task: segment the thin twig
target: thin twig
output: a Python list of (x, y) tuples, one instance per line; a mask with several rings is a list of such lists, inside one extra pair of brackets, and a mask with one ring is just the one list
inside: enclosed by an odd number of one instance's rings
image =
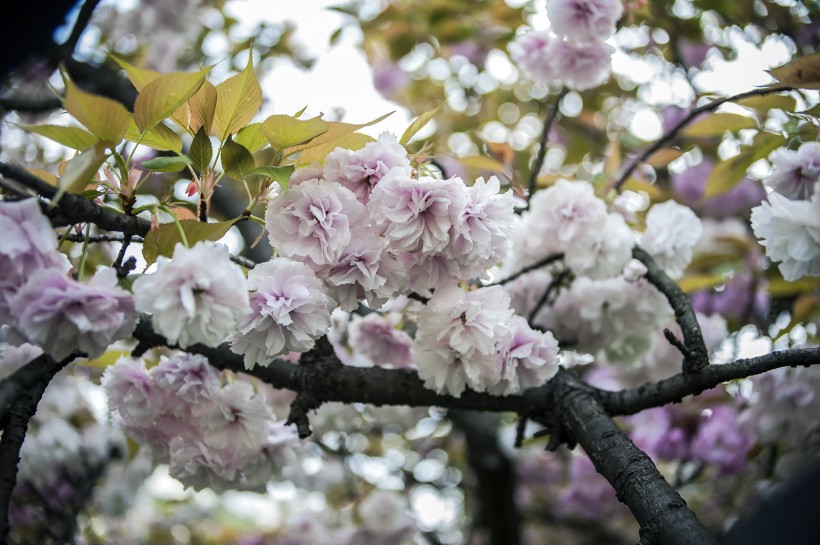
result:
[(526, 197), (526, 205), (523, 210), (528, 210), (530, 200), (537, 187), (537, 179), (542, 167), (544, 163), (549, 137), (549, 133), (558, 116), (560, 103), (563, 98), (568, 92), (568, 88), (562, 88), (549, 109), (543, 125), (539, 147), (535, 160), (530, 171), (528, 185), (528, 191)]
[(557, 289), (570, 273), (570, 269), (564, 269), (557, 274), (550, 282), (542, 296), (533, 308), (528, 316), (528, 322), (533, 323), (539, 312), (549, 299), (553, 292)]
[(683, 128), (690, 124), (697, 117), (703, 113), (715, 110), (724, 103), (737, 101), (754, 96), (758, 96), (794, 90), (790, 87), (779, 87), (775, 88), (762, 88), (715, 100), (692, 110), (666, 133), (642, 152), (630, 162), (614, 185), (615, 191), (620, 191), (623, 186), (637, 167), (643, 163), (657, 151), (675, 139)]
[(85, 0), (80, 9), (71, 33), (67, 40), (60, 46), (66, 57), (70, 57), (77, 45), (83, 33), (91, 20), (93, 13), (100, 1), (101, 0)]
[(504, 285), (513, 281), (523, 275), (546, 266), (559, 260), (563, 259), (564, 255), (563, 253), (559, 253), (550, 255), (539, 261), (533, 264), (523, 268), (517, 272), (503, 279), (488, 285)]

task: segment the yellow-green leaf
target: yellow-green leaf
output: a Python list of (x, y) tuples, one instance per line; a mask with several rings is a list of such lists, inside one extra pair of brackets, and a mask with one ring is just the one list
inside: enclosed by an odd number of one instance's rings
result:
[(101, 356), (95, 359), (90, 360), (80, 361), (79, 364), (84, 366), (103, 370), (112, 365), (121, 357), (125, 357), (130, 355), (130, 351), (126, 350), (108, 350)]
[(154, 126), (173, 114), (179, 107), (186, 103), (203, 84), (210, 68), (195, 72), (175, 72), (163, 75), (148, 83), (140, 92), (135, 103), (134, 116), (137, 126), (144, 131)]
[(143, 88), (154, 80), (161, 76), (159, 72), (148, 69), (139, 68), (118, 57), (115, 55), (110, 55), (110, 58), (116, 62), (120, 67), (126, 71), (127, 76), (138, 92), (140, 92)]
[(462, 164), (468, 168), (485, 171), (489, 171), (504, 172), (504, 165), (496, 159), (484, 156), (466, 156), (458, 159)]
[(774, 297), (778, 298), (783, 297), (789, 297), (814, 291), (820, 288), (820, 278), (816, 277), (804, 277), (795, 281), (788, 281), (782, 278), (777, 270), (772, 269), (774, 277), (770, 278), (767, 287), (768, 292)]
[(174, 222), (162, 224), (157, 228), (152, 230), (146, 235), (143, 246), (143, 256), (148, 264), (154, 263), (159, 256), (169, 257), (173, 254), (174, 246), (182, 241), (179, 230), (180, 226), (184, 232), (189, 245), (193, 246), (197, 242), (205, 240), (216, 241), (222, 238), (239, 219), (216, 223), (206, 223), (193, 220), (180, 220), (178, 225)]
[(682, 156), (684, 151), (672, 148), (663, 148), (654, 153), (648, 159), (646, 163), (656, 168), (666, 167), (669, 163)]
[[(321, 146), (334, 143), (362, 128), (373, 125), (380, 122), (390, 116), (395, 112), (390, 112), (386, 114), (368, 122), (360, 124), (355, 124), (335, 122), (328, 122), (328, 130), (310, 141), (306, 143), (290, 147), (283, 151), (283, 157), (312, 147)], [(336, 146), (332, 145), (331, 150)]]
[(30, 173), (52, 186), (57, 187), (59, 183), (58, 177), (51, 173), (47, 171), (42, 169), (32, 168), (25, 169)]
[(772, 109), (778, 109), (793, 112), (796, 106), (796, 101), (793, 96), (785, 95), (772, 94), (764, 96), (755, 96), (747, 98), (738, 102), (739, 105), (765, 113)]
[(409, 125), (400, 138), (399, 143), (404, 146), (425, 126), (434, 118), (441, 108), (441, 104), (432, 110), (421, 114)]
[(129, 119), (129, 125), (125, 135), (125, 139), (135, 143), (139, 141), (140, 144), (159, 151), (172, 151), (176, 153), (180, 153), (182, 149), (182, 141), (179, 135), (175, 133), (172, 129), (162, 124), (158, 124), (150, 129), (143, 135), (133, 119)]
[(812, 53), (812, 54), (800, 57), (780, 67), (768, 71), (770, 75), (776, 79), (779, 83), (778, 87), (783, 86), (794, 87), (804, 89), (820, 89), (820, 53)]
[(726, 282), (726, 277), (719, 274), (705, 274), (701, 275), (688, 275), (679, 281), (679, 285), (684, 292), (688, 293), (718, 286)]
[(248, 63), (245, 69), (238, 74), (221, 83), (216, 87), (217, 99), (213, 123), (213, 132), (223, 141), (227, 136), (235, 133), (250, 122), (258, 111), (262, 103), (262, 95), (261, 88), (253, 71), (252, 55), (249, 55)]
[(301, 120), (285, 115), (272, 115), (262, 123), (261, 132), (270, 143), (274, 150), (281, 151), (287, 148), (307, 143), (329, 130), (329, 124), (318, 117), (307, 120)]
[(280, 185), (283, 189), (287, 190), (289, 179), (295, 170), (295, 166), (290, 165), (286, 166), (264, 166), (256, 168), (248, 172), (246, 175), (248, 177), (256, 175), (272, 179)]
[(735, 132), (741, 129), (756, 127), (756, 122), (752, 118), (732, 113), (716, 113), (693, 123), (683, 130), (682, 134), (689, 137), (715, 137), (723, 135), (726, 132)]
[(237, 143), (242, 145), (252, 153), (254, 153), (264, 147), (268, 142), (264, 135), (261, 132), (262, 123), (252, 123), (238, 131), (234, 140)]
[(63, 104), (65, 109), (90, 131), (102, 141), (114, 146), (121, 142), (127, 129), (130, 116), (129, 112), (119, 103), (107, 98), (88, 93), (78, 88), (67, 76), (65, 80), (66, 93)]
[(60, 200), (63, 194), (67, 192), (74, 193), (81, 193), (95, 176), (106, 157), (105, 152), (105, 144), (98, 142), (75, 157), (68, 162), (64, 170), (60, 179), (58, 192), (52, 200), (55, 205)]
[(23, 129), (27, 131), (47, 138), (67, 147), (80, 151), (88, 148), (97, 142), (98, 138), (84, 129), (77, 127), (73, 127), (50, 125), (18, 125)]
[(255, 162), (250, 152), (241, 145), (236, 143), (229, 137), (226, 141), (222, 149), (221, 156), (221, 161), (224, 171), (232, 178), (238, 180), (245, 178), (249, 173), (256, 168)]
[(767, 156), (773, 151), (787, 143), (782, 135), (766, 132), (760, 132), (754, 139), (751, 146), (744, 146), (739, 154), (735, 156), (717, 163), (707, 179), (703, 200), (725, 193), (737, 185), (745, 176), (748, 169), (752, 163)]
[(190, 110), (189, 127), (193, 133), (197, 133), (200, 127), (204, 127), (207, 134), (210, 135), (217, 103), (217, 90), (211, 83), (206, 80), (195, 94), (189, 99), (188, 104)]
[(307, 165), (316, 162), (322, 162), (328, 154), (338, 147), (350, 150), (355, 150), (360, 149), (369, 143), (376, 140), (368, 135), (353, 132), (326, 143), (310, 147), (300, 152), (298, 162), (301, 165)]

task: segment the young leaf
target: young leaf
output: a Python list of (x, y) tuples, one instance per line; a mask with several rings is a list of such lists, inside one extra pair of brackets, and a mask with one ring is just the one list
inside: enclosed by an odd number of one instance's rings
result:
[(787, 143), (782, 135), (765, 132), (761, 132), (755, 137), (751, 146), (744, 146), (739, 154), (726, 160), (718, 162), (710, 174), (706, 184), (703, 199), (707, 199), (724, 193), (730, 190), (742, 180), (751, 164), (760, 159), (766, 157), (773, 151)]
[(125, 70), (129, 79), (139, 93), (143, 88), (154, 80), (161, 76), (159, 72), (147, 69), (143, 69), (132, 65), (131, 64), (115, 55), (110, 55), (110, 58), (116, 62), (121, 68)]
[(246, 173), (246, 177), (250, 177), (256, 175), (273, 179), (276, 182), (285, 190), (288, 188), (288, 182), (295, 169), (291, 164), (287, 166), (266, 166), (258, 167)]
[(274, 150), (281, 151), (290, 147), (309, 142), (318, 136), (328, 131), (328, 123), (317, 117), (307, 120), (301, 120), (285, 115), (272, 115), (262, 123), (261, 132), (271, 144)]
[(30, 173), (44, 181), (50, 185), (57, 187), (59, 184), (59, 179), (53, 174), (43, 169), (29, 168), (25, 169)]
[[(148, 264), (154, 263), (159, 255), (169, 257), (173, 254), (174, 246), (182, 240), (179, 232), (179, 228), (175, 222), (162, 224), (156, 229), (151, 229), (145, 238), (143, 246), (143, 256)], [(205, 240), (216, 241), (222, 238), (239, 219), (237, 218), (229, 221), (216, 223), (207, 223), (194, 220), (180, 220), (179, 224), (184, 232), (189, 245), (193, 246), (197, 242)]]
[(194, 133), (198, 132), (199, 128), (204, 127), (206, 133), (210, 134), (214, 118), (217, 101), (217, 93), (216, 89), (211, 83), (206, 80), (195, 94), (189, 99), (188, 104), (190, 110), (189, 127)]
[[(395, 112), (390, 112), (386, 114), (368, 122), (360, 124), (355, 124), (335, 122), (328, 122), (328, 130), (315, 138), (306, 143), (290, 147), (284, 150), (283, 156), (287, 156), (301, 151), (308, 148), (333, 144), (350, 134), (362, 128), (373, 125), (380, 122), (390, 116)], [(330, 150), (334, 149), (336, 145), (333, 145)]]
[(261, 88), (253, 71), (252, 58), (251, 53), (245, 70), (221, 83), (216, 87), (217, 99), (213, 123), (213, 131), (222, 141), (250, 122), (256, 114), (261, 106), (262, 100)]
[(144, 131), (156, 125), (174, 113), (181, 106), (186, 103), (203, 84), (210, 68), (195, 72), (175, 72), (163, 75), (148, 83), (140, 92), (135, 103), (134, 116), (137, 126)]
[(200, 127), (197, 132), (191, 144), (189, 155), (192, 166), (199, 171), (203, 171), (207, 169), (213, 157), (213, 148), (209, 137), (204, 127)]
[(726, 132), (735, 132), (741, 129), (756, 127), (755, 120), (749, 117), (731, 113), (716, 113), (702, 119), (694, 123), (683, 130), (682, 135), (690, 137), (714, 137), (723, 135)]
[(793, 96), (773, 94), (766, 96), (755, 96), (744, 99), (738, 102), (739, 105), (766, 113), (772, 109), (778, 109), (791, 112), (795, 111), (796, 102)]
[(65, 109), (90, 131), (102, 141), (114, 146), (121, 142), (127, 128), (130, 115), (128, 111), (119, 103), (107, 98), (91, 94), (81, 90), (66, 76), (65, 83), (66, 92), (63, 104)]
[(820, 89), (820, 53), (814, 53), (796, 59), (784, 65), (767, 71), (768, 73), (780, 83), (773, 86), (778, 87), (784, 86), (805, 89)]
[(125, 139), (135, 143), (139, 141), (139, 144), (160, 151), (172, 151), (176, 153), (180, 153), (182, 149), (182, 140), (173, 130), (162, 124), (158, 124), (143, 134), (137, 126), (132, 117), (125, 135)]
[(404, 146), (423, 128), (432, 120), (441, 108), (441, 104), (434, 109), (421, 114), (409, 125), (400, 138), (399, 143)]
[(64, 146), (80, 151), (88, 148), (98, 141), (97, 137), (82, 128), (51, 125), (17, 125), (28, 132), (39, 135), (54, 141)]
[(262, 123), (252, 123), (238, 131), (234, 139), (235, 142), (242, 145), (252, 153), (254, 153), (264, 147), (268, 142), (266, 138), (262, 135), (261, 130)]
[(60, 200), (63, 194), (67, 192), (74, 193), (82, 193), (97, 173), (100, 167), (105, 160), (105, 143), (98, 142), (68, 162), (61, 176), (59, 183), (59, 189), (52, 201), (55, 205)]
[(154, 172), (178, 172), (191, 163), (190, 158), (183, 156), (171, 156), (169, 157), (158, 157), (141, 163), (141, 167)]
[(256, 168), (255, 162), (250, 152), (241, 145), (236, 143), (229, 137), (222, 148), (221, 159), (223, 169), (232, 179), (239, 180), (245, 178), (249, 173)]
[(368, 143), (375, 141), (375, 139), (367, 135), (354, 132), (343, 136), (332, 141), (307, 148), (300, 152), (298, 163), (306, 165), (316, 162), (320, 162), (324, 160), (325, 156), (338, 147), (340, 147), (351, 150), (356, 150), (362, 148)]

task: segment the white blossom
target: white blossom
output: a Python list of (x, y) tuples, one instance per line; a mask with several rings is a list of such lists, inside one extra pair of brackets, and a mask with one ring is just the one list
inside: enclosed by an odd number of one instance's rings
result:
[(703, 229), (701, 221), (690, 208), (671, 200), (654, 205), (646, 215), (646, 229), (641, 239), (641, 245), (657, 262), (660, 267), (664, 269), (671, 278), (678, 279), (682, 277), (685, 270), (691, 261), (694, 249), (700, 239)]
[(816, 187), (812, 199), (793, 201), (775, 192), (768, 194), (768, 200), (752, 210), (751, 223), (755, 235), (766, 249), (766, 255), (775, 262), (779, 262), (779, 269), (785, 280), (793, 281), (806, 276), (820, 276), (820, 189)]
[(330, 326), (330, 314), (335, 305), (314, 271), (305, 264), (286, 258), (276, 258), (257, 266), (248, 274), (248, 286), (251, 291), (250, 304), (241, 319), (236, 331), (230, 338), (231, 350), (244, 356), (246, 368), (251, 368), (254, 364), (267, 365), (272, 358), (292, 351), (304, 353), (313, 347), (316, 339), (327, 332)]
[(487, 390), (494, 395), (507, 395), (519, 392), (525, 389), (542, 385), (558, 372), (558, 344), (551, 332), (541, 332), (531, 329), (526, 319), (516, 315), (510, 321), (510, 334), (498, 344), (498, 358), (501, 369), (501, 378), (499, 382)]
[(774, 171), (768, 179), (764, 179), (764, 184), (770, 187), (782, 195), (792, 200), (811, 199), (815, 191), (815, 185), (820, 179), (820, 142), (805, 142), (796, 150), (790, 150), (783, 148), (776, 150), (769, 156), (769, 161), (774, 165)]
[(248, 300), (244, 274), (239, 266), (231, 262), (227, 247), (221, 244), (204, 241), (189, 249), (180, 244), (175, 247), (172, 259), (159, 258), (156, 272), (142, 276), (133, 283), (136, 306), (139, 311), (152, 314), (152, 322), (155, 330), (183, 348), (196, 343), (217, 346), (224, 341), (247, 306)]
[(547, 14), (551, 24), (551, 28), (557, 35), (578, 43), (593, 43), (603, 41), (612, 35), (615, 30), (615, 25), (623, 13), (622, 0), (547, 0)]

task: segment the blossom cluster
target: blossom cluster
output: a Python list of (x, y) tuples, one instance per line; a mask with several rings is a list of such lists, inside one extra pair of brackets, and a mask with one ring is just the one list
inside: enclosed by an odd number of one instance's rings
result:
[(542, 384), (557, 372), (558, 343), (550, 332), (539, 332), (532, 329), (524, 318), (514, 315), (508, 294), (499, 286), (486, 287), (467, 292), (453, 285), (439, 288), (419, 315), (413, 354), (420, 377), (428, 388), (459, 397), (468, 385), (472, 390), (497, 395), (505, 395)]
[(18, 202), (0, 201), (0, 271), (0, 323), (8, 324), (16, 337), (39, 346), (52, 357), (59, 360), (76, 351), (81, 351), (93, 358), (101, 355), (112, 342), (128, 337), (135, 326), (137, 315), (133, 299), (128, 292), (118, 287), (116, 273), (113, 269), (103, 269), (86, 283), (76, 281), (67, 275), (70, 265), (66, 257), (57, 250), (57, 242), (48, 219), (43, 214), (36, 199), (26, 199)]
[(603, 42), (614, 33), (616, 24), (624, 11), (621, 0), (547, 0), (547, 12), (551, 25), (548, 31), (531, 31), (520, 35), (508, 46), (512, 59), (535, 81), (546, 84), (559, 83), (573, 90), (582, 91), (601, 85), (609, 78), (611, 67), (610, 58), (615, 49)]
[(772, 153), (769, 158), (774, 166), (774, 172), (764, 183), (772, 190), (768, 195), (768, 200), (752, 210), (751, 222), (755, 235), (766, 249), (766, 255), (772, 260), (779, 263), (778, 267), (784, 279), (791, 281), (807, 276), (820, 276), (820, 142), (806, 142), (797, 150), (780, 149)]
[(214, 489), (262, 489), (268, 481), (292, 456), (298, 441), (295, 430), (276, 419), (263, 394), (255, 390), (252, 384), (243, 380), (225, 381), (203, 356), (178, 353), (161, 359), (148, 371), (144, 360), (124, 357), (106, 369), (101, 382), (108, 394), (109, 406), (121, 428), (150, 450), (157, 462), (169, 464), (171, 475), (198, 490), (208, 486)]

